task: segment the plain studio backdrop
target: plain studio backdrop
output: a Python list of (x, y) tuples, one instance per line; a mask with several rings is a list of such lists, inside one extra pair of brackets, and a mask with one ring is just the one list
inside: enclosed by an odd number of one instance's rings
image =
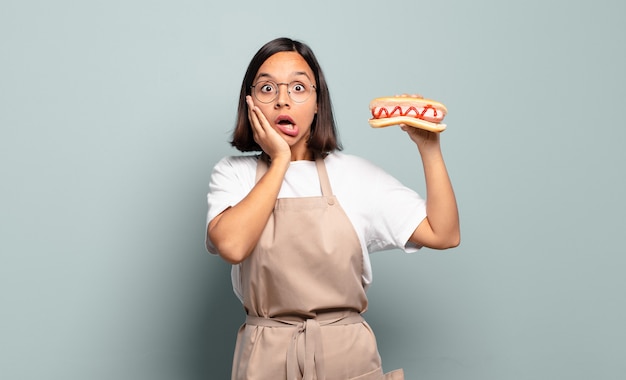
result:
[(227, 144), (234, 122), (239, 87), (250, 58), (263, 43), (283, 35), (308, 43), (316, 53), (327, 76), (345, 152), (367, 157), (425, 196), (421, 164), (415, 147), (399, 128), (373, 129), (368, 126), (368, 102), (374, 97), (414, 92), (442, 101), (450, 108), (441, 142), (458, 199), (462, 224), (462, 245), (444, 252), (425, 249), (413, 255), (391, 250), (373, 254), (374, 277), (367, 316), (378, 337), (385, 370), (403, 367), (408, 379), (449, 380), (626, 379), (626, 292), (625, 259), (626, 129), (626, 4), (622, 1), (327, 1), (216, 1), (184, 0), (32, 1), (3, 0), (0, 6), (0, 374), (2, 380), (67, 379), (191, 380), (228, 378), (237, 330), (245, 315), (230, 286), (229, 265), (203, 251), (207, 185), (212, 167), (223, 156), (237, 153)]

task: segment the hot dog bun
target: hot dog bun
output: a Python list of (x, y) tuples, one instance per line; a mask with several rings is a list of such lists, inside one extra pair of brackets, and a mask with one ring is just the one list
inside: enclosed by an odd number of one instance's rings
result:
[(434, 100), (413, 96), (395, 96), (393, 97), (381, 97), (373, 99), (369, 105), (372, 116), (368, 123), (375, 128), (387, 127), (393, 125), (404, 124), (433, 132), (441, 132), (447, 128), (442, 122), (447, 113), (447, 108), (441, 103)]

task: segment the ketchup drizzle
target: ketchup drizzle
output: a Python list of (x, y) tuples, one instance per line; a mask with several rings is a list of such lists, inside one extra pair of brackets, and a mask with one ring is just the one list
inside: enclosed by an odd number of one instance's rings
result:
[[(432, 109), (434, 113), (433, 117), (438, 117), (437, 109), (429, 104), (423, 107), (421, 114), (416, 107), (412, 106), (407, 109), (406, 112), (402, 113), (402, 107), (396, 105), (390, 113), (385, 107), (380, 107), (377, 114), (373, 108), (371, 112), (373, 117), (377, 119), (382, 118), (388, 118), (393, 116), (397, 111), (400, 116), (407, 116), (412, 110), (414, 113), (416, 118), (423, 118), (426, 113), (429, 109)], [(384, 112), (385, 116), (382, 116)]]

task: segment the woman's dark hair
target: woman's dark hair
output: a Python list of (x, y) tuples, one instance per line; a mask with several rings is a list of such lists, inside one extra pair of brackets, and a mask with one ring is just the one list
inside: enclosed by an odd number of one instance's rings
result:
[(304, 43), (283, 37), (272, 40), (261, 47), (252, 59), (248, 67), (241, 85), (236, 124), (230, 144), (242, 152), (263, 151), (254, 140), (252, 130), (247, 111), (246, 96), (251, 94), (251, 88), (254, 79), (261, 65), (270, 57), (279, 52), (296, 52), (302, 56), (308, 64), (314, 74), (316, 85), (317, 112), (312, 122), (310, 138), (307, 143), (308, 149), (315, 154), (323, 156), (335, 150), (342, 150), (338, 137), (333, 113), (329, 90), (322, 70), (312, 50)]

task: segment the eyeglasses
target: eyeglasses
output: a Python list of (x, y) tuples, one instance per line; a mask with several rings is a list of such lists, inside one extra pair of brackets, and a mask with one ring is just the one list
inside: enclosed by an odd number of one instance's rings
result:
[(293, 81), (289, 83), (276, 83), (272, 81), (261, 81), (251, 86), (255, 98), (262, 103), (269, 103), (277, 99), (279, 92), (279, 85), (287, 85), (287, 92), (292, 101), (298, 103), (302, 103), (308, 100), (311, 95), (316, 88), (314, 84), (309, 84), (299, 81)]

